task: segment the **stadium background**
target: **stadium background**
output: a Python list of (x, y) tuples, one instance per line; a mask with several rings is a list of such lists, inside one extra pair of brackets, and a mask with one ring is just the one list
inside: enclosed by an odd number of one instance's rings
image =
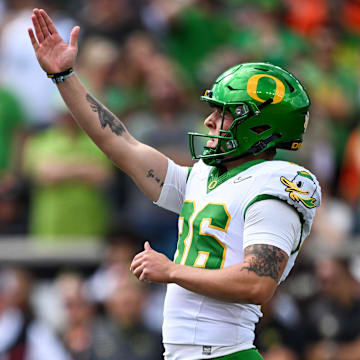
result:
[(50, 13), (64, 38), (68, 39), (71, 28), (79, 23), (81, 33), (77, 72), (90, 91), (118, 115), (137, 138), (156, 147), (181, 164), (191, 164), (187, 143), (187, 131), (200, 128), (208, 110), (198, 99), (221, 71), (234, 64), (249, 61), (267, 61), (283, 66), (302, 80), (312, 100), (309, 126), (302, 150), (293, 153), (279, 152), (278, 158), (301, 163), (317, 175), (323, 190), (323, 204), (319, 210), (312, 234), (303, 247), (294, 270), (271, 302), (263, 307), (264, 316), (258, 327), (257, 345), (267, 360), (360, 360), (360, 205), (360, 138), (359, 119), (360, 1), (356, 0), (86, 0), (0, 0), (0, 340), (0, 358), (16, 360), (29, 359), (161, 360), (161, 316), (164, 287), (139, 284), (128, 272), (129, 261), (146, 240), (170, 257), (176, 245), (176, 217), (157, 208), (139, 192), (127, 177), (114, 167), (73, 124), (51, 81), (46, 78), (37, 64), (27, 35), (32, 7), (43, 7)]

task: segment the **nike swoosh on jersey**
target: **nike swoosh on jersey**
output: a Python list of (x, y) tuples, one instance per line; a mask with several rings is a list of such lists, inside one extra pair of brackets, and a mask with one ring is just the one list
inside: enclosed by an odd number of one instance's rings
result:
[(249, 177), (243, 177), (245, 178), (239, 177), (234, 180), (234, 183), (238, 183), (248, 179), (253, 177), (251, 176), (247, 176)]

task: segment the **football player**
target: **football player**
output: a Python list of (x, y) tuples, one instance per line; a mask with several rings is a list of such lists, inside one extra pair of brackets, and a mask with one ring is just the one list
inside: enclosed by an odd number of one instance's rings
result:
[(310, 102), (306, 91), (297, 79), (282, 68), (266, 63), (249, 63), (237, 65), (226, 71), (202, 97), (212, 108), (204, 123), (209, 129), (207, 134), (189, 133), (190, 149), (194, 159), (200, 159), (192, 168), (179, 166), (156, 150), (139, 142), (130, 135), (123, 123), (85, 89), (73, 71), (76, 57), (79, 27), (73, 28), (68, 45), (60, 37), (53, 23), (44, 10), (35, 9), (32, 18), (35, 31), (29, 29), (30, 38), (41, 67), (56, 84), (65, 102), (79, 125), (93, 140), (156, 204), (179, 214), (179, 235), (177, 249), (173, 261), (152, 249), (147, 241), (144, 246), (144, 251), (135, 256), (130, 269), (139, 280), (168, 284), (164, 313), (163, 337), (166, 360), (232, 359), (263, 359), (253, 345), (255, 325), (261, 316), (260, 306), (272, 297), (279, 283), (286, 278), (305, 239), (309, 234), (316, 210), (320, 203), (320, 188), (315, 176), (302, 166), (282, 161), (273, 161), (277, 148), (299, 150), (308, 123)]

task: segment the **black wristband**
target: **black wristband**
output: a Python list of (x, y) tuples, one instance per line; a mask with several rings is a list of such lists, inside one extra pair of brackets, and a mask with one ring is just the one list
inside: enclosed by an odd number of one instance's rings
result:
[(73, 67), (68, 69), (62, 72), (52, 74), (48, 73), (47, 72), (47, 77), (51, 79), (53, 82), (57, 84), (57, 83), (64, 82), (65, 79), (73, 75), (74, 73)]

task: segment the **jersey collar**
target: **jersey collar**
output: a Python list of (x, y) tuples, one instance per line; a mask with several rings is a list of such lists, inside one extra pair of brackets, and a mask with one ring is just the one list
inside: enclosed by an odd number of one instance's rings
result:
[(220, 169), (217, 167), (212, 167), (209, 174), (208, 178), (207, 187), (207, 193), (208, 193), (216, 188), (223, 183), (229, 179), (250, 168), (251, 167), (264, 162), (268, 160), (262, 159), (255, 159), (257, 160), (252, 160), (244, 163), (236, 167), (231, 169), (220, 175)]

